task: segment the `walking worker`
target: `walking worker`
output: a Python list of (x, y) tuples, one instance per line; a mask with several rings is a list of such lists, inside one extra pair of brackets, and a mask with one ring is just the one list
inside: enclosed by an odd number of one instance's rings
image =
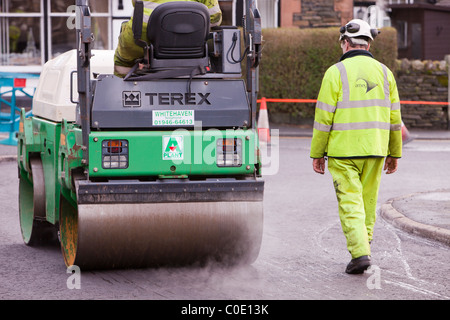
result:
[(340, 42), (343, 53), (339, 62), (329, 68), (324, 75), (316, 104), (314, 125), (310, 156), (313, 160), (313, 170), (322, 175), (325, 171), (325, 159), (328, 158), (328, 169), (332, 176), (338, 202), (340, 221), (347, 243), (347, 248), (352, 258), (345, 271), (350, 274), (363, 273), (370, 265), (370, 248), (376, 216), (376, 208), (381, 175), (384, 169), (388, 175), (397, 171), (398, 159), (402, 154), (401, 115), (399, 97), (396, 82), (390, 69), (375, 59), (369, 51), (371, 43), (380, 31), (371, 28), (368, 23), (359, 19), (353, 19), (340, 29)]
[[(136, 62), (136, 60), (143, 57), (143, 52), (142, 48), (135, 44), (132, 28), (132, 17), (130, 20), (123, 24), (122, 23), (121, 32), (119, 36), (118, 45), (115, 52), (114, 61), (114, 72), (116, 76), (123, 77), (129, 72)], [(207, 6), (210, 14), (210, 27), (219, 26), (222, 21), (222, 13), (219, 5), (218, 0), (142, 0), (144, 5), (144, 14), (142, 34), (142, 39), (147, 40), (147, 23), (150, 15), (157, 6), (163, 3), (177, 1), (190, 1), (202, 3)], [(132, 0), (133, 6), (134, 6), (136, 0)]]

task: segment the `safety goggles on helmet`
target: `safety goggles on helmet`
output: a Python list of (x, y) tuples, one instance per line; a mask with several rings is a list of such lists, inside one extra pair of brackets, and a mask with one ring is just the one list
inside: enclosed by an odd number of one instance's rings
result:
[(362, 20), (358, 19), (355, 19), (340, 28), (340, 39), (341, 41), (344, 36), (347, 36), (351, 38), (354, 37), (364, 36), (369, 38), (372, 40), (381, 32), (375, 28), (371, 29), (368, 23)]

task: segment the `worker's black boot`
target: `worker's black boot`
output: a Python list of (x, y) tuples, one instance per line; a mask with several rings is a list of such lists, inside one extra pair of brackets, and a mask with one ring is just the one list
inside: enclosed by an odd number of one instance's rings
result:
[(360, 274), (364, 272), (371, 264), (369, 256), (365, 255), (351, 260), (346, 269), (345, 272), (349, 274)]

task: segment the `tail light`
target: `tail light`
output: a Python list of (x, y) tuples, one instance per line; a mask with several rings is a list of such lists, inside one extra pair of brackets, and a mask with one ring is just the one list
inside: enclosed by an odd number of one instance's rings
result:
[(238, 138), (228, 138), (224, 139), (217, 139), (216, 156), (216, 163), (218, 167), (238, 167), (242, 165), (242, 140)]
[(105, 169), (124, 169), (128, 167), (128, 140), (104, 140), (102, 143), (102, 167)]

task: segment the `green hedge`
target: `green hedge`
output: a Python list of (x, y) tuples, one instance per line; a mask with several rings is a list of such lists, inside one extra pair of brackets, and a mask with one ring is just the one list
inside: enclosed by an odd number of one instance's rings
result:
[[(303, 99), (316, 99), (319, 91), (323, 75), (327, 68), (337, 62), (342, 54), (338, 39), (339, 35), (339, 28), (318, 28), (310, 29), (288, 28), (280, 28), (276, 29), (263, 29), (263, 48), (260, 66), (260, 90), (259, 97), (274, 98)], [(392, 28), (383, 28), (380, 34), (373, 43), (370, 50), (376, 59), (385, 64), (395, 72), (397, 49), (396, 30)], [(277, 113), (285, 115), (284, 119), (290, 118), (296, 121), (303, 118), (310, 119), (314, 117), (314, 104), (298, 103), (268, 103), (269, 114), (273, 115)]]

